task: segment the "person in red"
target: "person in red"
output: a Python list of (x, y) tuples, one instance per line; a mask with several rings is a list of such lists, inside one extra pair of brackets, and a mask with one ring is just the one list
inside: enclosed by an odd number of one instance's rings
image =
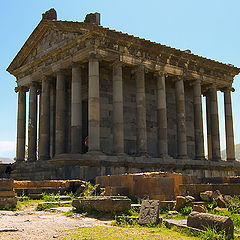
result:
[(86, 139), (84, 140), (86, 152), (88, 152), (88, 136), (84, 138)]

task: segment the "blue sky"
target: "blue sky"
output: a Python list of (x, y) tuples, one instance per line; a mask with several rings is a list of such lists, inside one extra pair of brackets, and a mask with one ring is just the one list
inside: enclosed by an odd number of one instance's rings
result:
[[(0, 60), (0, 117), (0, 157), (15, 157), (15, 151), (16, 127), (17, 95), (14, 91), (15, 84), (15, 78), (5, 71), (10, 63), (41, 19), (41, 14), (47, 10), (53, 7), (57, 10), (59, 20), (83, 21), (87, 13), (94, 12), (101, 12), (101, 25), (167, 45), (182, 50), (189, 49), (195, 54), (240, 67), (240, 32), (239, 30), (240, 22), (239, 18), (240, 0), (203, 0), (199, 1), (189, 0), (170, 0), (166, 1), (158, 0), (123, 0), (119, 1), (103, 0), (80, 1), (78, 0), (43, 0), (39, 1), (27, 0), (2, 1), (0, 8), (0, 27), (1, 31)], [(237, 105), (240, 98), (240, 76), (236, 76), (233, 86), (236, 90), (232, 95), (235, 133), (235, 143), (240, 143), (240, 107)], [(221, 149), (225, 149), (225, 140), (223, 98), (222, 93), (218, 93), (219, 107), (221, 142)]]

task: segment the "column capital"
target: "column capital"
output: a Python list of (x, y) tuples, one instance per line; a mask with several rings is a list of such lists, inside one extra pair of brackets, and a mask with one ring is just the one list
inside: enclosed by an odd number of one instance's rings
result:
[(117, 66), (121, 67), (125, 66), (125, 63), (119, 60), (115, 60), (109, 65), (113, 66)]
[(223, 92), (227, 92), (227, 91), (231, 92), (235, 92), (235, 90), (236, 89), (232, 88), (232, 86), (226, 86), (228, 87), (221, 88), (220, 91)]
[(90, 52), (88, 56), (88, 59), (91, 61), (102, 61), (102, 56), (99, 54), (94, 52)]
[(145, 74), (146, 69), (144, 65), (143, 64), (139, 64), (139, 65), (134, 66), (132, 70), (131, 71), (132, 74), (134, 74), (140, 71), (144, 71)]
[(19, 92), (28, 92), (29, 90), (29, 88), (25, 86), (16, 86), (18, 87), (14, 87), (16, 88), (14, 89), (16, 93)]
[(80, 69), (85, 67), (81, 64), (82, 63), (77, 62), (71, 62), (70, 66), (73, 68), (79, 68)]
[(189, 84), (193, 86), (200, 85), (201, 85), (202, 81), (201, 79), (195, 79), (197, 80), (194, 80)]
[(155, 71), (154, 72), (154, 76), (156, 77), (160, 76), (161, 77), (165, 76), (163, 77), (168, 77), (168, 75), (165, 71), (157, 70)]
[(51, 76), (47, 75), (43, 75), (42, 80), (43, 81), (52, 81), (53, 79)]

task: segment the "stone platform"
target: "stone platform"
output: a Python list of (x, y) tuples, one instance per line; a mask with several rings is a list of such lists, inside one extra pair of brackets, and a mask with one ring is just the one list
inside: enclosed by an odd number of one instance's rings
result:
[(170, 172), (175, 172), (188, 174), (202, 178), (220, 177), (229, 176), (236, 176), (240, 175), (240, 163), (236, 161), (232, 162), (222, 161), (194, 160), (186, 159), (160, 158), (154, 158), (147, 156), (136, 157), (127, 155), (119, 156), (111, 156), (103, 154), (92, 154), (89, 153), (85, 154), (62, 154), (56, 155), (54, 159), (45, 161), (25, 162), (15, 163), (13, 166), (12, 178), (19, 180), (33, 180), (56, 179), (72, 179), (95, 180), (96, 176), (114, 175), (128, 173), (151, 172), (159, 171)]

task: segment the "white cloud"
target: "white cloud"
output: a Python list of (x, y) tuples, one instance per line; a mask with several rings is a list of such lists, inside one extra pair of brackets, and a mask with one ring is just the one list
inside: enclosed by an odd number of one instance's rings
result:
[(9, 151), (14, 151), (16, 147), (16, 142), (14, 141), (0, 141), (0, 155), (3, 153), (5, 153)]

